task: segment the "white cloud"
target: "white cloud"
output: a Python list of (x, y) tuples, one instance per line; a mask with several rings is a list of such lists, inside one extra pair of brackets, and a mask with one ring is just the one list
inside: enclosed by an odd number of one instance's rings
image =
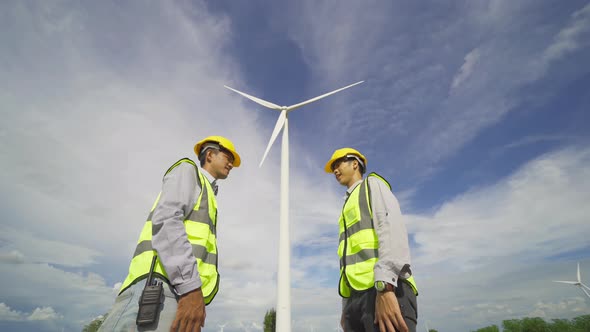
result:
[(587, 312), (588, 306), (585, 299), (582, 297), (574, 297), (566, 299), (552, 302), (546, 302), (540, 301), (534, 304), (534, 310), (527, 315), (530, 317), (540, 317), (545, 319), (549, 319), (554, 317), (558, 317), (565, 312), (572, 312), (577, 313), (581, 315)]
[[(232, 70), (233, 65), (221, 51), (229, 36), (225, 18), (206, 15), (204, 5), (192, 3), (185, 5), (162, 4), (160, 8), (125, 8), (135, 13), (133, 21), (112, 14), (108, 4), (98, 5), (90, 16), (87, 9), (48, 3), (46, 8), (26, 7), (17, 3), (8, 9), (15, 38), (1, 37), (14, 52), (0, 55), (0, 71), (8, 73), (0, 78), (6, 99), (0, 99), (4, 120), (0, 125), (0, 130), (8, 139), (0, 141), (0, 161), (2, 165), (0, 199), (6, 218), (2, 222), (3, 263), (23, 260), (19, 266), (0, 264), (0, 271), (16, 282), (0, 289), (7, 303), (39, 307), (33, 318), (50, 317), (49, 307), (63, 317), (68, 326), (79, 326), (110, 308), (120, 282), (125, 277), (128, 262), (144, 219), (159, 190), (161, 175), (171, 164), (183, 156), (192, 157), (192, 144), (206, 135), (221, 134), (233, 140), (243, 159), (242, 167), (234, 169), (229, 179), (220, 184), (218, 233), (220, 254), (221, 290), (208, 317), (208, 324), (226, 321), (260, 322), (266, 310), (275, 305), (278, 220), (278, 143), (274, 146), (263, 168), (257, 166), (272, 128), (262, 128), (257, 121), (260, 114), (255, 108), (224, 89), (222, 85), (243, 86)], [(293, 202), (291, 219), (293, 244), (299, 245), (326, 231), (334, 232), (340, 198), (292, 169), (291, 182)], [(294, 268), (307, 272), (313, 267), (299, 261)], [(329, 301), (339, 301), (331, 288)], [(115, 54), (108, 53), (111, 46), (120, 50)], [(39, 77), (30, 67), (46, 73)], [(99, 266), (99, 274), (86, 272)], [(296, 141), (292, 146), (293, 152), (298, 150)]]
[(590, 214), (590, 209), (584, 202), (590, 200), (590, 149), (571, 149), (545, 155), (529, 163), (505, 180), (490, 187), (472, 190), (444, 204), (431, 216), (410, 217), (409, 229), (414, 234), (418, 248), (414, 252), (414, 261), (421, 265), (445, 264), (446, 269), (467, 270), (492, 263), (517, 264), (509, 257), (516, 257), (529, 261), (538, 261), (544, 258), (570, 252), (584, 247), (588, 243), (585, 234), (590, 234), (590, 226), (585, 217)]
[(18, 321), (23, 319), (24, 315), (23, 313), (13, 310), (8, 306), (4, 303), (0, 303), (0, 321)]
[[(501, 325), (503, 320), (527, 317), (541, 317), (548, 320), (555, 319), (569, 319), (583, 314), (590, 310), (590, 303), (581, 298), (581, 293), (575, 289), (563, 288), (551, 282), (551, 274), (566, 278), (575, 270), (575, 261), (533, 265), (527, 262), (515, 267), (508, 262), (507, 267), (496, 265), (472, 270), (467, 273), (441, 273), (425, 279), (421, 266), (416, 276), (421, 293), (418, 298), (419, 309), (422, 321), (427, 321), (430, 327), (445, 331), (473, 330), (492, 324)], [(581, 262), (584, 269), (590, 272), (590, 261), (586, 259)]]
[(3, 285), (0, 289), (7, 304), (12, 305), (17, 304), (21, 306), (35, 306), (42, 309), (34, 317), (42, 316), (48, 313), (44, 307), (51, 307), (69, 320), (94, 316), (98, 313), (104, 313), (108, 307), (112, 304), (114, 292), (111, 287), (107, 286), (103, 278), (95, 273), (68, 272), (61, 269), (44, 264), (23, 263), (17, 266), (0, 264), (0, 271), (14, 282), (10, 285)]
[[(570, 21), (565, 14), (550, 20), (546, 17), (549, 7), (534, 1), (470, 3), (446, 3), (411, 6), (386, 2), (345, 5), (335, 2), (325, 1), (320, 4), (296, 2), (289, 6), (289, 12), (295, 14), (288, 22), (289, 34), (301, 49), (313, 75), (334, 86), (357, 78), (368, 80), (348, 95), (325, 101), (330, 107), (322, 113), (320, 122), (329, 124), (324, 130), (308, 134), (308, 142), (321, 142), (327, 131), (330, 138), (323, 140), (325, 147), (354, 145), (373, 158), (374, 165), (387, 165), (388, 177), (413, 177), (406, 182), (418, 184), (436, 174), (445, 160), (452, 157), (484, 130), (498, 123), (510, 112), (523, 103), (539, 102), (587, 73), (587, 66), (581, 66), (587, 46), (585, 30), (587, 9), (579, 10)], [(546, 78), (547, 89), (541, 88), (532, 96), (519, 92), (529, 88), (543, 78), (547, 69), (556, 64), (541, 61), (552, 34), (562, 35), (555, 40), (575, 40), (576, 48), (567, 51), (573, 61), (559, 64), (564, 69), (556, 79)], [(575, 33), (562, 33), (575, 25)], [(533, 111), (542, 109), (532, 106)]]
[(36, 308), (29, 314), (13, 310), (9, 306), (4, 303), (0, 303), (0, 321), (52, 321), (64, 318), (51, 307)]
[(24, 255), (20, 252), (17, 250), (13, 250), (9, 252), (0, 252), (0, 263), (11, 263), (16, 264), (24, 262)]
[(543, 60), (548, 63), (559, 59), (573, 52), (578, 49), (588, 45), (587, 39), (583, 38), (584, 35), (590, 33), (590, 4), (587, 4), (586, 6), (572, 14), (571, 22), (556, 35), (553, 42), (543, 53)]
[[(573, 287), (559, 287), (550, 280), (569, 280), (574, 278), (576, 263), (555, 258), (586, 250), (590, 224), (586, 223), (590, 211), (585, 203), (590, 199), (590, 150), (586, 148), (572, 148), (549, 153), (529, 162), (510, 176), (493, 185), (473, 189), (448, 201), (430, 215), (408, 216), (408, 229), (414, 236), (417, 246), (412, 252), (413, 269), (421, 292), (419, 299), (422, 316), (449, 331), (470, 328), (474, 329), (490, 324), (500, 324), (503, 319), (539, 316), (545, 318), (572, 318), (590, 310), (590, 304), (573, 300), (583, 294)], [(590, 261), (581, 255), (582, 277), (590, 274)], [(439, 303), (445, 303), (450, 309), (441, 308)]]
[(492, 154), (497, 155), (501, 154), (511, 149), (521, 148), (525, 148), (531, 145), (534, 145), (540, 143), (554, 142), (558, 143), (576, 139), (576, 137), (569, 135), (530, 135), (517, 140), (513, 142), (497, 148), (492, 151)]
[(47, 240), (30, 232), (24, 231), (9, 227), (4, 227), (0, 226), (0, 241), (10, 244), (18, 249), (5, 254), (0, 254), (0, 261), (11, 262), (16, 263), (25, 261), (25, 256), (27, 261), (57, 264), (73, 267), (86, 266), (90, 265), (95, 262), (95, 257), (100, 256), (100, 252), (78, 245), (72, 245), (62, 241)]
[(467, 54), (464, 59), (465, 61), (453, 79), (451, 86), (451, 90), (455, 89), (467, 79), (469, 78), (475, 68), (480, 56), (480, 53), (478, 49), (474, 49)]
[(34, 321), (44, 321), (60, 319), (62, 318), (62, 316), (55, 312), (53, 308), (49, 307), (45, 307), (41, 308), (37, 308), (32, 312), (30, 316), (27, 317), (27, 320)]

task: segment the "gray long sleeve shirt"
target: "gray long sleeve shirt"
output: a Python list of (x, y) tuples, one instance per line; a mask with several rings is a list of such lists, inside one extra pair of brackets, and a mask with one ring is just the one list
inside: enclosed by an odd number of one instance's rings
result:
[[(188, 240), (184, 225), (184, 221), (193, 209), (202, 189), (197, 179), (197, 174), (193, 165), (184, 161), (164, 176), (160, 198), (154, 210), (152, 221), (152, 228), (161, 228), (152, 238), (152, 246), (157, 252), (171, 284), (179, 296), (201, 287), (202, 284), (197, 267), (196, 260), (192, 252), (192, 246)], [(215, 179), (201, 167), (200, 170), (214, 187)]]
[[(384, 281), (396, 285), (402, 269), (405, 264), (410, 264), (410, 254), (407, 230), (404, 223), (399, 204), (395, 196), (384, 182), (372, 176), (368, 178), (374, 225), (379, 241), (378, 256), (378, 260), (374, 267), (374, 275), (375, 281)], [(363, 181), (359, 180), (347, 190), (347, 197)], [(405, 272), (400, 276), (406, 278), (410, 276)]]

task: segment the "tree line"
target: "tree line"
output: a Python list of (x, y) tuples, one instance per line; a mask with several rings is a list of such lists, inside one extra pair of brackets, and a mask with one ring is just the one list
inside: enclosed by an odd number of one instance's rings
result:
[(492, 325), (475, 330), (470, 332), (551, 332), (590, 332), (590, 315), (583, 315), (570, 319), (554, 319), (549, 322), (538, 317), (517, 319), (504, 320), (502, 323), (502, 330), (496, 325)]
[[(548, 322), (539, 317), (504, 320), (502, 323), (502, 330), (496, 324), (470, 331), (473, 332), (590, 332), (590, 315), (583, 315), (570, 319), (554, 319)], [(276, 312), (273, 307), (265, 313), (263, 324), (263, 332), (276, 332)], [(435, 329), (429, 329), (428, 332), (439, 332)]]
[[(539, 317), (504, 320), (501, 325), (502, 329), (497, 325), (490, 325), (470, 332), (590, 332), (590, 315), (583, 315), (570, 319), (553, 319), (548, 322)], [(276, 310), (272, 308), (265, 313), (263, 324), (263, 332), (276, 332)], [(93, 332), (98, 329), (106, 317), (106, 314), (99, 317), (83, 328), (83, 332)], [(439, 332), (435, 329), (429, 329), (429, 332)]]

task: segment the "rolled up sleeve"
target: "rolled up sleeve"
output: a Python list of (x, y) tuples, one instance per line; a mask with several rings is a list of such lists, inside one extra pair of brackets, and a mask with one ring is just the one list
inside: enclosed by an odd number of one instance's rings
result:
[(192, 252), (192, 246), (188, 239), (184, 225), (184, 220), (191, 212), (201, 191), (197, 178), (195, 166), (185, 162), (176, 167), (164, 177), (159, 201), (154, 210), (152, 221), (152, 246), (157, 252), (160, 260), (167, 274), (171, 284), (179, 295), (184, 294), (201, 287), (202, 283), (198, 271), (195, 257)]

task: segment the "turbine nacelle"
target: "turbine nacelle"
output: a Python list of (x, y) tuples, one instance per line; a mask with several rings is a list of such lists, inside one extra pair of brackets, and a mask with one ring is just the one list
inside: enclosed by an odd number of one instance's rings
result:
[(577, 280), (575, 281), (553, 281), (553, 282), (573, 285), (579, 287), (590, 299), (590, 293), (587, 291), (590, 291), (590, 288), (583, 283), (582, 283), (581, 279), (580, 268), (579, 262), (578, 261), (577, 268)]

